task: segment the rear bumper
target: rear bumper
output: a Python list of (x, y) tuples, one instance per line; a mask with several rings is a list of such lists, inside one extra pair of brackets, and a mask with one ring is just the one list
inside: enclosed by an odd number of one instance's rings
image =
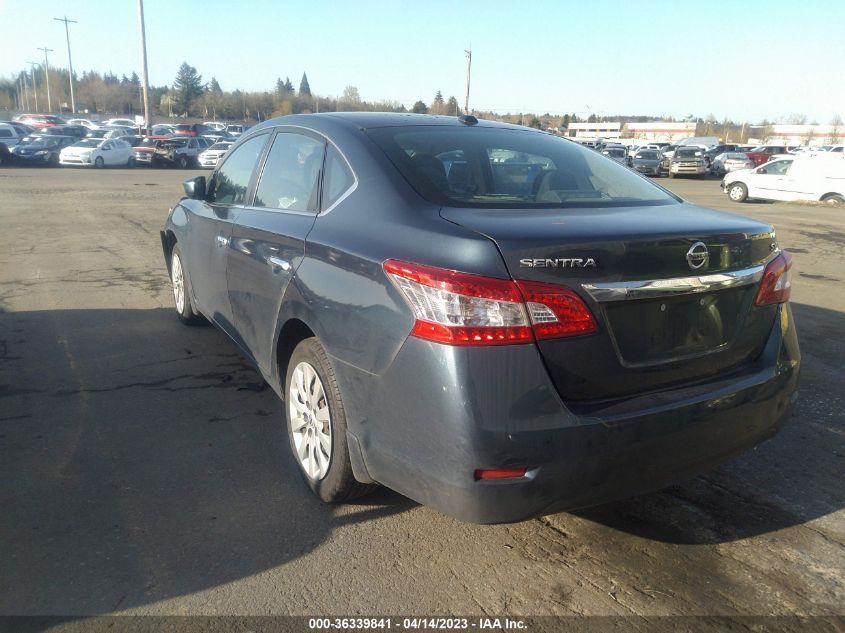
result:
[[(533, 345), (521, 345), (487, 349), (452, 348), (409, 338), (385, 375), (365, 377), (336, 362), (335, 367), (348, 410), (349, 430), (357, 441), (369, 477), (409, 497), (459, 519), (477, 523), (513, 522), (553, 512), (594, 505), (660, 488), (720, 463), (774, 435), (782, 424), (796, 386), (801, 358), (788, 304), (780, 307), (770, 338), (760, 358), (740, 373), (703, 384), (639, 396), (576, 416), (560, 400)], [(527, 477), (509, 480), (475, 481), (475, 468), (527, 467)]]

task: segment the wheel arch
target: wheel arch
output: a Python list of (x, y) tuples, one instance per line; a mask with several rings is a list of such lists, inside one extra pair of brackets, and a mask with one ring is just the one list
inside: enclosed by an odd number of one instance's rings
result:
[(841, 197), (845, 198), (845, 193), (838, 192), (834, 191), (830, 191), (825, 193), (818, 199), (821, 201), (825, 201), (829, 198), (832, 197)]
[(297, 317), (291, 317), (286, 320), (279, 330), (277, 338), (274, 363), (280, 388), (279, 392), (283, 400), (285, 399), (284, 384), (289, 362), (295, 348), (303, 340), (316, 336), (313, 330), (304, 321)]
[(161, 232), (161, 239), (163, 252), (169, 277), (172, 272), (171, 267), (171, 256), (174, 248), (177, 242), (177, 239), (174, 231), (169, 228)]

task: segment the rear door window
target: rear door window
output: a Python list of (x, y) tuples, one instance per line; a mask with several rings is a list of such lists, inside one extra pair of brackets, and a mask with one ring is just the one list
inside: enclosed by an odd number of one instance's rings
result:
[(227, 156), (225, 161), (213, 176), (211, 190), (214, 202), (218, 204), (228, 204), (232, 205), (243, 204), (253, 172), (266, 142), (268, 134), (260, 134), (246, 141)]
[(317, 207), (320, 175), (323, 165), (325, 143), (312, 137), (292, 132), (280, 132), (275, 138), (268, 154), (256, 192), (253, 206), (288, 210), (317, 212)]

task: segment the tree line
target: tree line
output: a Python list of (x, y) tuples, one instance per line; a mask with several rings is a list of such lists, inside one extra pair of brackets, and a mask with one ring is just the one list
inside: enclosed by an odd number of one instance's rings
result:
[[(213, 75), (207, 82), (193, 65), (182, 62), (172, 84), (167, 86), (149, 86), (149, 97), (153, 115), (166, 118), (187, 117), (255, 121), (288, 114), (334, 111), (376, 111), (447, 115), (464, 114), (455, 96), (446, 97), (438, 89), (431, 101), (418, 100), (408, 109), (401, 103), (389, 100), (369, 101), (362, 99), (357, 87), (349, 84), (338, 97), (322, 96), (312, 91), (307, 73), (303, 72), (297, 88), (289, 76), (277, 77), (272, 89), (262, 91), (226, 90)], [(79, 75), (74, 72), (74, 90), (78, 113), (134, 115), (144, 113), (140, 79), (136, 73), (118, 76), (111, 72), (84, 71)], [(664, 116), (591, 114), (580, 118), (577, 113), (558, 115), (546, 113), (501, 113), (493, 111), (473, 111), (474, 115), (484, 118), (545, 129), (565, 129), (572, 123), (674, 121), (679, 119)], [(9, 78), (0, 78), (0, 110), (35, 111), (35, 95), (38, 94), (38, 110), (46, 112), (46, 77), (41, 66), (32, 71), (21, 71)], [(70, 103), (68, 73), (66, 69), (50, 66), (49, 71), (49, 88), (54, 112), (68, 111)], [(698, 123), (705, 135), (742, 126), (726, 118), (719, 122), (711, 113), (703, 118), (690, 114), (679, 120)], [(793, 114), (780, 120), (785, 123), (806, 124), (809, 118), (801, 114)], [(773, 123), (764, 119), (758, 126), (770, 127)], [(841, 120), (838, 116), (830, 123), (839, 128)]]

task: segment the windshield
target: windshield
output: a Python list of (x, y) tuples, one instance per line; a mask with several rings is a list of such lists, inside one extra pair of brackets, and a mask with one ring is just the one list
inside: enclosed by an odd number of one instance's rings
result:
[(643, 204), (673, 204), (676, 199), (660, 188), (639, 177), (624, 167), (572, 142), (543, 133), (510, 129), (442, 126), (380, 127), (366, 133), (384, 152), (414, 189), (429, 201), (444, 205), (487, 208), (548, 208), (566, 206), (619, 206)]
[(210, 147), (209, 150), (227, 150), (233, 144), (229, 143), (216, 143)]
[(607, 155), (614, 158), (625, 158), (625, 150), (621, 149), (609, 149), (602, 152)]
[(643, 151), (636, 154), (635, 158), (639, 159), (648, 160), (659, 160), (658, 153), (655, 151)]
[(74, 144), (74, 147), (82, 147), (95, 148), (99, 146), (102, 141), (98, 139), (86, 139), (81, 141)]
[(685, 148), (681, 149), (677, 149), (674, 155), (674, 158), (690, 159), (702, 156), (702, 152), (700, 149)]
[(180, 147), (186, 145), (189, 139), (169, 139), (162, 142), (158, 147)]
[(37, 138), (23, 144), (32, 147), (37, 148), (42, 147), (46, 148), (53, 147), (59, 145), (60, 139), (56, 138), (51, 138), (44, 137), (40, 138)]
[(737, 160), (735, 159), (744, 160), (748, 160), (748, 158), (746, 154), (740, 153), (727, 153), (725, 154), (724, 155), (725, 159), (732, 159)]

